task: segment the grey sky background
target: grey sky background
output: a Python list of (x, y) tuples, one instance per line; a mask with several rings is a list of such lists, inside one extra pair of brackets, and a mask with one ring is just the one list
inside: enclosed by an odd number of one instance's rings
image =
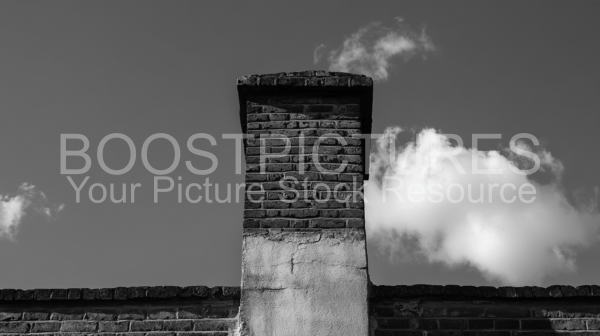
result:
[[(0, 195), (15, 192), (24, 181), (45, 192), (51, 202), (66, 204), (54, 221), (33, 213), (24, 217), (15, 241), (0, 239), (0, 288), (69, 287), (100, 287), (150, 285), (239, 285), (243, 204), (177, 203), (175, 192), (163, 196), (158, 204), (152, 203), (152, 175), (143, 167), (139, 153), (146, 137), (158, 132), (174, 135), (182, 149), (181, 163), (171, 177), (182, 176), (182, 183), (203, 182), (204, 178), (189, 173), (183, 162), (191, 159), (198, 168), (210, 167), (210, 161), (187, 152), (186, 141), (194, 133), (212, 133), (218, 145), (210, 148), (207, 141), (197, 141), (197, 146), (218, 156), (219, 167), (209, 179), (223, 185), (243, 182), (243, 175), (235, 175), (234, 141), (221, 139), (221, 133), (240, 133), (235, 80), (241, 75), (327, 68), (327, 62), (313, 65), (313, 51), (320, 43), (334, 49), (359, 28), (375, 21), (392, 24), (397, 15), (416, 30), (424, 27), (438, 49), (425, 60), (418, 57), (407, 62), (395, 61), (389, 80), (374, 85), (373, 133), (380, 133), (388, 126), (429, 126), (462, 136), (469, 148), (472, 133), (502, 133), (501, 142), (485, 141), (482, 149), (496, 149), (499, 144), (506, 146), (513, 135), (524, 132), (536, 135), (565, 166), (564, 187), (571, 192), (583, 187), (600, 186), (599, 168), (600, 58), (600, 3), (591, 1), (500, 1), (278, 2), (183, 1), (177, 2), (136, 1), (116, 2), (39, 1), (35, 2), (0, 1)], [(88, 136), (93, 163), (88, 184), (142, 183), (134, 204), (92, 204), (86, 196), (76, 205), (74, 189), (60, 171), (59, 141), (61, 133), (78, 133)], [(369, 244), (370, 279), (377, 284), (489, 284), (476, 270), (466, 267), (451, 270), (436, 264), (394, 263)], [(94, 153), (100, 140), (109, 133), (124, 133), (134, 141), (138, 151), (137, 163), (129, 173), (118, 177), (106, 174), (98, 165)], [(577, 255), (578, 272), (548, 278), (545, 284), (590, 284), (600, 282), (600, 247), (599, 243)], [(105, 161), (112, 168), (124, 167), (129, 159), (126, 144), (115, 139), (105, 146)], [(157, 140), (148, 153), (154, 168), (165, 169), (173, 160), (170, 143)], [(73, 176), (80, 183), (84, 176)]]

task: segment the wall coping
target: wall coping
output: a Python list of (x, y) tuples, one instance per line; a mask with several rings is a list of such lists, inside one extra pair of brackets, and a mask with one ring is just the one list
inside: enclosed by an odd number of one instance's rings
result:
[(397, 298), (422, 297), (436, 297), (458, 299), (462, 298), (467, 299), (490, 299), (494, 298), (509, 299), (554, 298), (579, 298), (583, 297), (596, 298), (600, 298), (600, 286), (596, 285), (582, 285), (577, 287), (566, 285), (554, 285), (547, 287), (528, 286), (520, 287), (502, 286), (504, 287), (480, 286), (438, 285), (425, 285), (421, 284), (413, 285), (381, 286), (371, 284), (370, 289), (370, 299), (381, 300)]
[(289, 72), (285, 72), (269, 74), (241, 76), (237, 81), (237, 86), (266, 86), (289, 87), (341, 87), (364, 86), (373, 87), (373, 82), (372, 78), (362, 75), (340, 72), (334, 72), (319, 70), (314, 71), (310, 70), (309, 71)]
[(197, 299), (239, 300), (240, 296), (240, 286), (219, 286), (215, 287), (199, 286), (188, 286), (184, 287), (172, 286), (143, 286), (137, 287), (97, 288), (96, 289), (84, 288), (48, 289), (31, 289), (27, 290), (15, 289), (0, 289), (0, 303), (9, 302), (38, 301), (72, 301), (76, 300), (85, 301), (106, 301), (113, 300), (117, 301), (130, 300), (159, 300), (182, 299), (190, 298)]

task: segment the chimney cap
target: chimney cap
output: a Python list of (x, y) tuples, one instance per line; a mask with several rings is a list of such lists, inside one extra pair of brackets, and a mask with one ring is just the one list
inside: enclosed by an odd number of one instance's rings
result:
[(237, 87), (239, 102), (239, 109), (240, 121), (243, 133), (247, 133), (246, 117), (248, 99), (253, 96), (299, 94), (305, 93), (312, 94), (340, 94), (356, 96), (360, 98), (362, 125), (361, 130), (363, 134), (371, 133), (372, 118), (373, 79), (364, 75), (318, 70), (305, 71), (243, 76), (237, 80)]
[(373, 87), (373, 82), (372, 78), (362, 75), (340, 72), (333, 72), (321, 70), (308, 70), (310, 71), (289, 72), (285, 72), (270, 74), (243, 76), (237, 80), (238, 87), (243, 86), (298, 87)]

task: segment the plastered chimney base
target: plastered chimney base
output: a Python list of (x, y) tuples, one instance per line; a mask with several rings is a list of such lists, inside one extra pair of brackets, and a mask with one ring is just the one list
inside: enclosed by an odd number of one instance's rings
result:
[(242, 291), (240, 312), (241, 334), (245, 336), (290, 335), (333, 336), (368, 336), (368, 282), (365, 237), (364, 229), (355, 229), (290, 232), (276, 229), (246, 229), (243, 238), (242, 273)]

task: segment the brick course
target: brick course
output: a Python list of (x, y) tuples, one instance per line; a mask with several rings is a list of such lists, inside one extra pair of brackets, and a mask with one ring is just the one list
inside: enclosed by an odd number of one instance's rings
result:
[[(19, 296), (11, 295), (17, 291), (10, 289), (0, 290), (0, 335), (5, 334), (13, 336), (30, 334), (45, 335), (58, 335), (100, 334), (105, 336), (128, 335), (134, 336), (167, 335), (191, 336), (194, 331), (203, 331), (202, 335), (229, 335), (237, 326), (237, 316), (239, 307), (240, 287), (217, 287), (193, 286), (189, 287), (159, 286), (157, 287), (146, 287), (90, 289), (49, 289), (20, 291), (24, 293)], [(69, 292), (82, 294), (68, 297)]]
[(482, 287), (449, 285), (445, 286), (422, 285), (402, 286), (371, 286), (370, 313), (372, 335), (392, 335), (396, 336), (417, 335), (507, 335), (511, 336), (524, 335), (597, 335), (600, 327), (600, 286), (551, 286), (546, 288), (538, 287)]

